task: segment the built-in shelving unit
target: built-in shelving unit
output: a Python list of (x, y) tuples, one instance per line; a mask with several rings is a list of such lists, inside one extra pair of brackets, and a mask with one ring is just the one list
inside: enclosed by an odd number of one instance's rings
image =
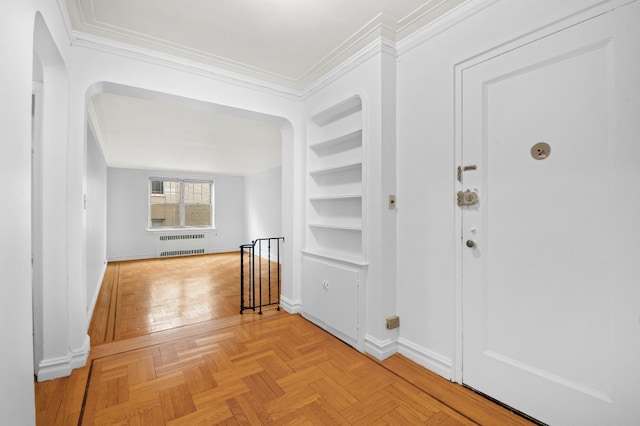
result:
[(363, 127), (362, 104), (360, 97), (355, 96), (312, 116), (308, 124), (308, 132), (307, 173), (308, 177), (307, 194), (307, 233), (305, 253), (327, 258), (362, 265), (364, 261), (363, 238), (364, 233), (363, 208)]
[(367, 263), (365, 245), (366, 226), (364, 181), (366, 166), (364, 120), (362, 98), (354, 96), (311, 115), (307, 125), (307, 158), (306, 169), (307, 191), (305, 228), (306, 232), (305, 247), (302, 251), (302, 313), (305, 317), (356, 348), (364, 350), (364, 333), (359, 331), (365, 329), (361, 306), (366, 299), (365, 295)]

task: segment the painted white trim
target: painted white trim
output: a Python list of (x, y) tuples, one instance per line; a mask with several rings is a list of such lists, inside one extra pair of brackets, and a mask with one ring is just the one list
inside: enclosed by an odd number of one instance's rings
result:
[[(433, 21), (429, 23), (397, 43), (398, 53), (399, 57), (471, 17), (501, 1), (502, 0), (470, 0), (465, 2)], [(525, 38), (530, 35), (535, 34), (547, 27), (552, 28), (561, 29), (612, 10), (636, 0), (603, 0), (573, 14), (563, 17), (547, 26), (540, 27), (533, 32), (528, 34), (521, 35), (504, 44)], [(549, 33), (554, 32), (551, 29)]]
[(92, 319), (95, 307), (100, 293), (108, 264), (107, 259), (105, 259), (99, 281), (96, 286), (96, 290), (89, 307), (87, 311), (87, 328), (89, 327), (91, 319)]
[(82, 367), (86, 365), (88, 358), (90, 350), (90, 337), (86, 334), (83, 344), (81, 348), (75, 350), (70, 348), (71, 361), (70, 362), (71, 368), (74, 369)]
[(281, 295), (280, 300), (280, 307), (288, 313), (291, 314), (298, 314), (302, 312), (302, 305), (301, 300), (294, 300), (290, 299), (285, 296)]
[(289, 99), (297, 100), (300, 95), (300, 91), (281, 85), (266, 81), (268, 77), (256, 72), (251, 73), (246, 71), (242, 74), (198, 62), (192, 61), (168, 54), (149, 49), (134, 46), (100, 37), (74, 32), (71, 44), (75, 47), (81, 47), (144, 62), (163, 67), (175, 69), (184, 72), (209, 78), (229, 84)]
[(63, 22), (64, 28), (68, 38), (69, 44), (71, 44), (74, 38), (73, 33), (71, 21), (66, 4), (65, 0), (56, 0), (59, 12)]
[[(558, 32), (596, 17), (638, 0), (604, 0), (572, 13), (558, 18), (551, 22), (542, 23), (542, 25), (526, 33), (516, 35), (507, 39), (500, 44), (470, 56), (462, 58), (455, 63), (455, 73), (459, 69), (461, 74), (463, 70), (506, 53), (530, 43), (534, 42)], [(497, 2), (501, 0), (491, 0)]]
[(68, 376), (70, 375), (72, 370), (71, 363), (71, 354), (66, 356), (41, 360), (37, 367), (36, 375), (39, 382), (45, 381)]
[(395, 39), (395, 31), (389, 25), (385, 24), (385, 20), (382, 14), (379, 14), (367, 23), (346, 40), (326, 55), (298, 78), (298, 86), (305, 89), (311, 86), (345, 62), (349, 61), (360, 52), (371, 44), (382, 38), (388, 40)]
[(397, 343), (398, 347), (398, 352), (413, 361), (441, 376), (451, 381), (452, 373), (452, 363), (451, 359), (422, 347), (404, 338), (400, 338)]
[(309, 84), (302, 92), (301, 96), (303, 100), (340, 78), (366, 61), (377, 54), (383, 51), (388, 51), (392, 48), (395, 56), (395, 42), (383, 37), (378, 37), (352, 56), (339, 64), (314, 82)]
[[(157, 257), (154, 251), (153, 253), (132, 255), (126, 256), (112, 256), (107, 258), (108, 262), (114, 262), (134, 260), (157, 259)], [(230, 252), (238, 252), (238, 247), (234, 247), (232, 248), (219, 248), (207, 251), (203, 254), (229, 253)]]
[(365, 335), (365, 352), (373, 356), (377, 359), (381, 361), (393, 355), (398, 352), (398, 342), (391, 339), (380, 340), (370, 335)]
[(36, 373), (39, 382), (69, 376), (73, 369), (79, 368), (85, 366), (87, 361), (90, 350), (90, 339), (88, 335), (86, 335), (82, 347), (78, 349), (70, 349), (66, 356), (47, 359), (43, 359), (38, 365)]
[[(414, 32), (439, 20), (450, 13), (447, 0), (429, 0), (397, 21), (381, 12), (365, 23), (349, 37), (297, 76), (289, 76), (255, 67), (208, 52), (122, 28), (99, 22), (91, 15), (89, 20), (82, 10), (82, 4), (77, 0), (74, 15), (70, 16), (65, 4), (65, 0), (56, 0), (65, 24), (65, 27), (72, 45), (79, 45), (96, 42), (103, 46), (109, 46), (159, 58), (164, 57), (171, 57), (173, 62), (180, 62), (194, 66), (200, 66), (193, 61), (220, 69), (217, 71), (224, 75), (225, 70), (249, 76), (281, 87), (277, 89), (305, 90), (343, 62), (357, 54), (361, 49), (372, 41), (381, 37), (394, 41), (410, 37)], [(131, 43), (137, 41), (151, 47), (142, 48)], [(103, 35), (87, 34), (89, 28)], [(79, 26), (79, 30), (74, 30), (72, 22)], [(118, 41), (110, 38), (110, 33), (118, 38)], [(461, 3), (466, 7), (469, 1)], [(445, 13), (439, 13), (443, 7)], [(454, 10), (463, 6), (457, 6)]]
[(425, 25), (421, 28), (397, 43), (399, 57), (462, 22), (496, 3), (501, 0), (470, 0), (465, 2), (433, 21)]

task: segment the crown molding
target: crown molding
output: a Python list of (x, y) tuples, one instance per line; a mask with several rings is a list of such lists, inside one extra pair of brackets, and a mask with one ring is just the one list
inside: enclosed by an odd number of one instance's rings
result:
[(358, 55), (361, 51), (377, 40), (382, 36), (386, 36), (393, 40), (393, 32), (390, 26), (386, 23), (382, 14), (379, 14), (364, 25), (350, 37), (322, 58), (299, 77), (300, 84), (305, 89), (311, 86), (328, 73), (346, 61), (349, 61), (354, 55)]
[(291, 88), (296, 88), (297, 79), (286, 76), (211, 53), (159, 38), (148, 36), (119, 27), (105, 24), (101, 25), (89, 23), (82, 19), (82, 28), (94, 30), (90, 32), (79, 30), (75, 32), (77, 38), (102, 39), (104, 43), (112, 43), (121, 47), (129, 46), (129, 49), (140, 51), (155, 52), (159, 55), (180, 58), (184, 60), (245, 75)]
[[(181, 57), (160, 52), (156, 50), (137, 47), (127, 43), (115, 41), (106, 37), (96, 36), (74, 30), (72, 24), (74, 20), (86, 24), (84, 17), (81, 12), (74, 17), (69, 16), (69, 9), (66, 5), (66, 0), (56, 0), (68, 37), (71, 46), (80, 47), (141, 61), (190, 73), (211, 78), (215, 80), (291, 99), (299, 99), (301, 91), (292, 86), (291, 81), (284, 81), (280, 84), (269, 82), (277, 76), (273, 75), (269, 76), (245, 66), (237, 66), (240, 72), (236, 72), (196, 61), (192, 61)], [(82, 11), (81, 3), (77, 0), (68, 0), (76, 2), (77, 8), (72, 10)], [(229, 67), (233, 66), (232, 61), (227, 61)]]
[(181, 71), (209, 78), (226, 83), (291, 99), (299, 99), (301, 91), (284, 85), (270, 82), (268, 76), (252, 75), (248, 72), (236, 72), (190, 60), (181, 57), (160, 52), (155, 50), (143, 48), (101, 37), (79, 32), (74, 32), (71, 44), (73, 46), (102, 52)]
[(302, 92), (302, 99), (305, 99), (340, 78), (372, 57), (379, 53), (390, 54), (396, 57), (396, 47), (395, 42), (386, 38), (380, 36), (363, 48), (336, 66), (309, 85)]
[[(418, 30), (430, 24), (462, 4), (466, 0), (433, 0), (423, 4), (412, 12), (395, 23), (394, 30), (396, 36), (395, 40), (399, 41), (409, 36)], [(452, 9), (451, 4), (455, 1), (455, 5)]]
[[(78, 0), (56, 0), (61, 13), (72, 46), (95, 50), (213, 79), (222, 82), (295, 100), (303, 99), (345, 74), (378, 52), (399, 57), (423, 43), (501, 0), (458, 0), (458, 5), (452, 9), (444, 6), (451, 0), (431, 0), (398, 21), (389, 18), (382, 13), (377, 15), (297, 78), (292, 78), (273, 73), (231, 60), (160, 40), (149, 39), (122, 29), (116, 30), (88, 23)], [(163, 52), (150, 47), (141, 47), (125, 41), (118, 41), (106, 36), (112, 34), (162, 48)], [(104, 35), (95, 35), (72, 29), (72, 22), (94, 29)], [(73, 2), (77, 5), (76, 16), (69, 16), (67, 2)], [(166, 51), (173, 50), (174, 54)]]
[(60, 15), (62, 19), (64, 28), (69, 42), (71, 44), (73, 37), (73, 31), (68, 9), (66, 6), (65, 0), (56, 0), (56, 2)]
[[(287, 96), (299, 97), (303, 91), (335, 68), (359, 53), (364, 48), (381, 37), (395, 41), (394, 25), (380, 13), (346, 40), (322, 58), (301, 75), (294, 79), (246, 65), (236, 61), (165, 42), (154, 41), (129, 34), (136, 41), (155, 45), (164, 50), (143, 47), (123, 41), (116, 40), (105, 35), (95, 35), (73, 29), (70, 37), (72, 46), (88, 48), (153, 63), (159, 65), (176, 67), (182, 70), (220, 79), (226, 82), (243, 82), (242, 86), (249, 84), (252, 89), (260, 86), (270, 92), (282, 92)], [(105, 34), (111, 34), (122, 37), (123, 31), (109, 30), (99, 26), (87, 24), (84, 18), (80, 18), (82, 25)], [(175, 50), (176, 54), (166, 53), (167, 49)], [(60, 4), (63, 0), (57, 0)]]
[[(177, 70), (213, 79), (221, 82), (294, 100), (304, 99), (342, 76), (379, 52), (392, 55), (397, 58), (396, 42), (379, 34), (384, 31), (380, 21), (374, 27), (362, 35), (360, 39), (343, 50), (344, 57), (335, 57), (320, 68), (314, 74), (298, 85), (299, 89), (295, 89), (282, 85), (277, 85), (257, 76), (253, 77), (249, 76), (245, 73), (236, 73), (197, 62), (187, 60), (181, 57), (163, 53), (150, 49), (146, 49), (100, 37), (74, 32), (71, 43), (73, 47), (85, 48)], [(360, 47), (356, 52), (350, 52), (356, 47)], [(360, 43), (369, 42), (361, 47)]]
[(406, 53), (460, 23), (498, 2), (502, 0), (467, 0), (457, 6), (412, 32), (400, 41), (397, 46), (399, 58)]
[[(357, 56), (372, 43), (381, 38), (393, 42), (403, 39), (446, 13), (452, 1), (462, 4), (463, 0), (430, 0), (397, 21), (381, 11), (343, 42), (297, 76), (283, 75), (226, 58), (211, 53), (140, 33), (93, 19), (93, 10), (83, 8), (84, 1), (76, 0), (56, 0), (65, 17), (65, 23), (69, 32), (72, 45), (96, 49), (165, 66), (170, 66), (233, 83), (282, 94), (288, 97), (295, 97), (307, 92), (328, 74), (333, 72), (335, 68), (342, 68), (345, 61), (351, 61), (353, 56)], [(68, 8), (64, 4), (74, 6)]]

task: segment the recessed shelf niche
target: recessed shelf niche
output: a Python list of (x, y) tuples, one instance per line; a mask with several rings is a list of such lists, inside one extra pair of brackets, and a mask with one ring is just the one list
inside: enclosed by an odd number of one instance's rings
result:
[(313, 255), (360, 264), (364, 263), (363, 236), (364, 231), (363, 214), (363, 130), (362, 101), (358, 95), (313, 115), (308, 123), (307, 178), (307, 235), (305, 252)]

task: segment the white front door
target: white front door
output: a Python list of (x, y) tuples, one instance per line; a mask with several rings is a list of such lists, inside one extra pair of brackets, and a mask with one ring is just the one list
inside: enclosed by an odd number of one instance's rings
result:
[(619, 425), (640, 424), (640, 168), (640, 7), (634, 3), (558, 32), (468, 68), (462, 72), (462, 166), (476, 166), (463, 171), (461, 188), (478, 192), (479, 204), (462, 207), (462, 242), (463, 383), (547, 423), (575, 425)]

